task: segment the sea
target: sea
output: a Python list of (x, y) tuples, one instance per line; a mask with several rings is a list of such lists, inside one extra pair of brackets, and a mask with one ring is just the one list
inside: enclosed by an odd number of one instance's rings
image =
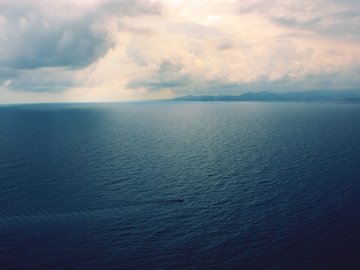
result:
[(0, 269), (255, 269), (319, 269), (334, 270), (360, 269), (360, 104), (241, 102), (135, 102), (131, 103), (0, 105)]

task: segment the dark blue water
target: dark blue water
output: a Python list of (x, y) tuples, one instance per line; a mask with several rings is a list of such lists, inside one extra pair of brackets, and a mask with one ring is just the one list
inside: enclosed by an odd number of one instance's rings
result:
[(360, 106), (347, 104), (233, 103), (136, 103), (132, 104), (78, 104), (0, 106), (0, 269), (360, 269)]

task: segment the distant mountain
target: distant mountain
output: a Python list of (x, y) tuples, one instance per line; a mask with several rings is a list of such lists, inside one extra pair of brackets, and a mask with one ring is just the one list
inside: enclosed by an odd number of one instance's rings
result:
[(263, 92), (250, 92), (239, 95), (210, 95), (196, 96), (192, 95), (177, 97), (172, 99), (166, 101), (293, 101), (312, 102), (319, 101), (328, 102), (332, 101), (353, 102), (360, 103), (360, 90), (312, 90), (314, 91), (294, 92), (283, 93)]

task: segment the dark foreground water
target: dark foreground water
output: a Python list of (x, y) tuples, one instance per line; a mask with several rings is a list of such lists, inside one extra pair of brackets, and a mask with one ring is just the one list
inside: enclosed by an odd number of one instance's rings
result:
[(134, 104), (95, 104), (4, 106), (0, 107), (0, 269), (302, 269), (360, 269), (360, 106), (334, 104), (248, 103), (138, 103)]

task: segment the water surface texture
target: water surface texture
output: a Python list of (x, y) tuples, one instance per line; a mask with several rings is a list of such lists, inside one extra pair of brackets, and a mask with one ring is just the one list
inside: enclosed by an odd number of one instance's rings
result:
[(0, 269), (360, 269), (360, 106), (348, 104), (244, 103), (149, 102), (126, 104), (69, 104), (0, 106)]

